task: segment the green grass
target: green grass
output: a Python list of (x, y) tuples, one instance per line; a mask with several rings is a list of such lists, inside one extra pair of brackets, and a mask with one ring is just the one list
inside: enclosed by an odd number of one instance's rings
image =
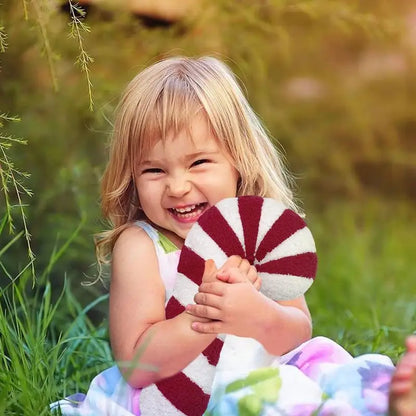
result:
[(416, 330), (416, 284), (414, 264), (414, 247), (416, 247), (415, 218), (414, 206), (408, 203), (387, 203), (381, 199), (354, 204), (339, 203), (325, 208), (317, 215), (312, 214), (308, 221), (316, 240), (318, 255), (318, 274), (316, 280), (307, 294), (307, 298), (313, 318), (315, 335), (325, 335), (338, 342), (354, 355), (370, 352), (379, 352), (389, 355), (395, 362), (403, 350), (404, 337)]
[[(52, 266), (63, 253), (68, 243), (64, 243), (61, 249), (56, 250), (51, 256), (49, 264), (43, 273), (39, 273), (33, 286), (33, 277), (30, 267), (23, 267), (24, 272), (16, 279), (11, 279), (10, 283), (0, 289), (0, 415), (50, 415), (48, 404), (76, 391), (86, 391), (90, 381), (98, 372), (110, 366), (112, 362), (105, 322), (94, 326), (87, 313), (107, 300), (107, 295), (100, 296), (91, 303), (82, 306), (74, 295), (69, 282), (63, 278), (63, 289), (57, 294), (49, 274)], [(2, 262), (2, 257), (17, 240), (15, 236), (10, 236), (10, 243), (4, 246), (0, 255), (0, 268), (7, 273)], [(27, 253), (22, 252), (22, 258), (27, 257)]]
[[(314, 320), (314, 335), (323, 335), (333, 339), (355, 355), (370, 352), (379, 352), (388, 355), (395, 361), (403, 351), (403, 338), (415, 329), (416, 306), (414, 295), (413, 249), (416, 245), (416, 235), (414, 231), (414, 207), (407, 204), (396, 204), (374, 201), (365, 205), (340, 203), (311, 213), (307, 219), (316, 241), (319, 258), (319, 269), (316, 281), (307, 293), (307, 298)], [(49, 415), (48, 404), (74, 392), (85, 392), (92, 378), (100, 371), (112, 365), (111, 353), (107, 338), (106, 322), (94, 326), (87, 313), (107, 300), (105, 294), (86, 306), (80, 304), (67, 281), (59, 294), (55, 293), (48, 272), (33, 288), (29, 268), (20, 278), (0, 290), (0, 415)], [(66, 254), (58, 250), (61, 256)]]
[(52, 301), (51, 283), (47, 282), (44, 286), (36, 287), (33, 291), (21, 284), (12, 284), (1, 291), (0, 298), (1, 303), (0, 316), (0, 331), (2, 335), (0, 343), (0, 415), (49, 415), (48, 404), (75, 391), (85, 391), (90, 381), (97, 372), (111, 365), (111, 355), (107, 340), (107, 333), (105, 325), (93, 326), (87, 315), (88, 310), (106, 300), (105, 296), (98, 298), (94, 303), (82, 308), (72, 294), (70, 287), (66, 284), (63, 291), (57, 300)]

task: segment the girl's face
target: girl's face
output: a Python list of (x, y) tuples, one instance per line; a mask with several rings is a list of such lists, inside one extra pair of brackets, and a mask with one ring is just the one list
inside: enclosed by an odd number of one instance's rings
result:
[(180, 248), (191, 227), (206, 210), (224, 198), (236, 196), (239, 174), (233, 166), (230, 156), (220, 145), (210, 131), (206, 118), (203, 114), (198, 114), (192, 121), (189, 129), (183, 129), (176, 135), (168, 135), (166, 141), (159, 140), (138, 165), (135, 180), (141, 206), (146, 216), (151, 222), (165, 230), (167, 236)]

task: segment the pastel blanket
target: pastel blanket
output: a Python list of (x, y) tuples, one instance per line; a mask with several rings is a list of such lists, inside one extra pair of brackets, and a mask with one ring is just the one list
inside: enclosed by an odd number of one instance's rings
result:
[(266, 367), (246, 368), (235, 366), (222, 369), (218, 367), (209, 404), (204, 416), (236, 415), (247, 416), (285, 416), (364, 416), (387, 415), (389, 386), (394, 367), (390, 359), (384, 355), (368, 354), (354, 358), (335, 342), (323, 337), (317, 337), (305, 343)]
[[(387, 415), (389, 385), (394, 367), (389, 357), (376, 354), (368, 354), (354, 358), (335, 342), (323, 337), (316, 337), (287, 354), (274, 360), (270, 365), (265, 367), (251, 368), (228, 363), (226, 369), (218, 366), (209, 403), (204, 416), (340, 416), (366, 416)], [(86, 395), (75, 395), (51, 405), (52, 409), (61, 409), (59, 414), (78, 416), (127, 416), (148, 415), (140, 412), (139, 406), (141, 390), (131, 388), (120, 375), (118, 368), (114, 366), (95, 377)]]

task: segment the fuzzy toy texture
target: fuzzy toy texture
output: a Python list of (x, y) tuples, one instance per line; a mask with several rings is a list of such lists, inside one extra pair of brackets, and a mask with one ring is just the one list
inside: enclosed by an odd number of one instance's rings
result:
[(275, 300), (287, 300), (296, 298), (304, 294), (311, 285), (316, 275), (317, 263), (316, 249), (313, 238), (303, 219), (297, 214), (281, 203), (273, 199), (253, 196), (246, 196), (235, 198), (226, 198), (208, 210), (191, 229), (185, 241), (179, 261), (178, 272), (193, 280), (199, 285), (202, 278), (205, 260), (213, 259), (219, 269), (231, 255), (238, 255), (246, 259), (256, 267), (258, 273), (262, 279), (262, 293)]
[[(315, 277), (317, 266), (316, 250), (313, 238), (303, 219), (297, 214), (280, 203), (272, 199), (253, 196), (224, 199), (204, 213), (188, 234), (181, 252), (178, 268), (178, 274), (173, 293), (166, 307), (166, 319), (172, 318), (185, 310), (185, 306), (191, 303), (202, 281), (205, 260), (212, 259), (219, 269), (231, 255), (238, 255), (248, 260), (257, 270), (262, 279), (262, 292), (273, 300), (286, 300), (300, 297), (311, 285)], [(217, 367), (224, 371), (228, 371), (236, 366), (251, 368), (266, 365), (273, 359), (256, 340), (228, 335), (220, 335), (193, 361), (181, 372), (144, 389), (140, 396), (140, 406), (143, 414), (183, 415), (194, 416), (202, 415), (207, 407)]]

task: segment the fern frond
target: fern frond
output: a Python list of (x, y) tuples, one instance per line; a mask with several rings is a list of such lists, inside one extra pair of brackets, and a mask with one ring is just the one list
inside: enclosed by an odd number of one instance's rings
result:
[(8, 46), (7, 39), (8, 38), (6, 33), (5, 30), (4, 26), (0, 26), (0, 53), (4, 53), (6, 50)]
[[(6, 222), (9, 228), (9, 232), (13, 234), (15, 230), (13, 211), (17, 208), (22, 219), (23, 229), (30, 265), (32, 276), (34, 282), (35, 276), (35, 271), (34, 264), (35, 256), (31, 244), (31, 235), (28, 228), (26, 212), (25, 211), (26, 206), (23, 201), (23, 196), (31, 197), (33, 194), (31, 190), (25, 186), (23, 179), (29, 177), (30, 175), (17, 169), (9, 156), (9, 153), (14, 144), (26, 145), (28, 141), (3, 134), (0, 130), (0, 177), (1, 189), (5, 203), (5, 214)], [(0, 128), (3, 127), (5, 121), (14, 122), (20, 121), (19, 117), (12, 117), (0, 112)], [(12, 192), (16, 199), (18, 204), (12, 204), (10, 196)]]
[[(36, 21), (39, 27), (41, 37), (43, 45), (43, 51), (46, 56), (54, 90), (57, 91), (58, 89), (58, 82), (56, 74), (54, 62), (55, 56), (52, 49), (48, 33), (47, 26), (47, 22), (48, 8), (42, 0), (32, 0), (31, 4), (33, 5), (34, 13), (35, 11)], [(25, 12), (25, 16), (27, 16), (27, 10), (25, 7)], [(24, 2), (26, 8), (26, 3)]]
[(81, 71), (85, 73), (87, 85), (89, 101), (89, 107), (92, 112), (94, 105), (92, 89), (93, 85), (91, 79), (89, 65), (95, 61), (86, 51), (84, 47), (82, 32), (89, 33), (90, 31), (89, 26), (84, 23), (83, 19), (85, 16), (85, 10), (77, 3), (73, 3), (72, 0), (68, 0), (69, 9), (71, 20), (69, 24), (70, 28), (70, 36), (76, 40), (78, 44), (79, 54), (75, 63), (79, 64)]

